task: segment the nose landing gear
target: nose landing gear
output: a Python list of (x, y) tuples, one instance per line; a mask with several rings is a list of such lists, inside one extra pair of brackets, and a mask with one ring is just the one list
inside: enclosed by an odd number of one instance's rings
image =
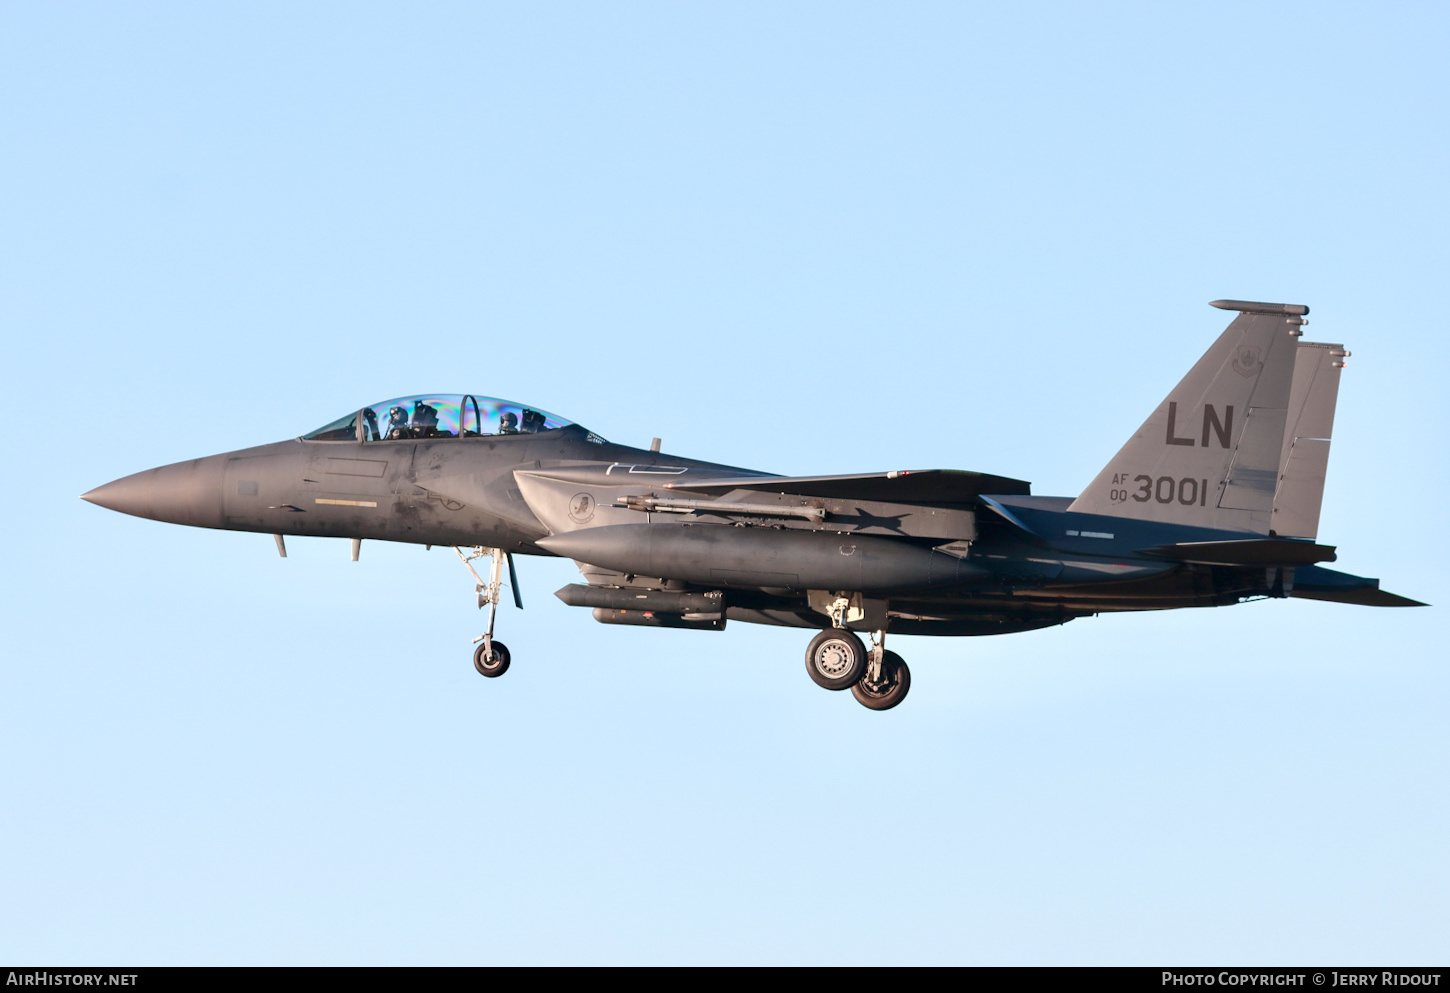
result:
[[(511, 589), (516, 607), (523, 609), (511, 554), (501, 549), (476, 546), (465, 556), (463, 549), (455, 546), (454, 550), (476, 581), (477, 604), (480, 609), (489, 606), (489, 620), (486, 632), (473, 640), (478, 646), (473, 655), (474, 668), (483, 676), (493, 678), (503, 675), (509, 667), (511, 658), (509, 651), (503, 643), (494, 639), (493, 635), (498, 607), (503, 565), (507, 561)], [(485, 556), (491, 559), (488, 582), (482, 579), (472, 565), (473, 560)]]
[(486, 677), (495, 678), (504, 674), (510, 665), (510, 655), (508, 649), (501, 641), (491, 641), (479, 644), (475, 650), (473, 656), (474, 667), (478, 673)]

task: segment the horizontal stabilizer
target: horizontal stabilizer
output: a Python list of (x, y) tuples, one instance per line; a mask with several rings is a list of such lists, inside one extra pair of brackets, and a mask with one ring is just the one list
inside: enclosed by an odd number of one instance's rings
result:
[(742, 489), (817, 497), (932, 504), (963, 504), (973, 502), (979, 494), (1030, 495), (1030, 483), (1016, 479), (971, 471), (934, 469), (823, 476), (791, 477), (770, 477), (754, 476), (667, 483), (665, 488), (720, 494)]
[(1140, 554), (1188, 563), (1254, 567), (1290, 567), (1335, 561), (1336, 556), (1334, 547), (1300, 541), (1269, 538), (1182, 543), (1139, 549)]
[(1303, 590), (1296, 588), (1289, 595), (1293, 597), (1359, 605), (1385, 607), (1405, 607), (1428, 606), (1428, 604), (1375, 588), (1364, 588), (1349, 590)]

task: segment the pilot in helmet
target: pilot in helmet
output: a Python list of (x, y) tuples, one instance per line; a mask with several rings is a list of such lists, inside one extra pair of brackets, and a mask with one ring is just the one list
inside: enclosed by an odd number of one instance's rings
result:
[(499, 434), (511, 434), (518, 433), (518, 420), (517, 415), (512, 412), (505, 412), (500, 415), (499, 422)]
[(417, 399), (414, 403), (411, 420), (411, 426), (416, 437), (434, 437), (437, 433), (438, 415), (437, 408), (427, 403), (421, 399)]
[(409, 437), (410, 433), (408, 426), (408, 410), (401, 406), (393, 406), (389, 412), (389, 425), (386, 437), (390, 439), (396, 439)]

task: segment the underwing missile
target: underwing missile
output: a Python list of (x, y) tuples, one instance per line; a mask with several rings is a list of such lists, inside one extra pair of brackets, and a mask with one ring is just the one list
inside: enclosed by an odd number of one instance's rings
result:
[(574, 606), (619, 609), (639, 611), (660, 611), (683, 614), (702, 613), (718, 614), (723, 610), (724, 600), (721, 590), (702, 593), (685, 593), (670, 591), (627, 589), (570, 584), (557, 591), (555, 595), (567, 605)]
[(724, 629), (726, 622), (722, 615), (684, 615), (672, 613), (623, 609), (596, 608), (593, 612), (594, 619), (601, 623), (639, 626), (718, 631)]

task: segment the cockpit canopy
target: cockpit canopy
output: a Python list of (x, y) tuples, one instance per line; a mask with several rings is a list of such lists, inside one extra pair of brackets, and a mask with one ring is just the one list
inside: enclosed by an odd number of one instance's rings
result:
[[(570, 427), (572, 422), (538, 409), (492, 397), (469, 395), (426, 394), (396, 398), (362, 408), (303, 436), (308, 441), (364, 441), (463, 438), (518, 434), (530, 434)], [(603, 442), (591, 433), (588, 440)]]

